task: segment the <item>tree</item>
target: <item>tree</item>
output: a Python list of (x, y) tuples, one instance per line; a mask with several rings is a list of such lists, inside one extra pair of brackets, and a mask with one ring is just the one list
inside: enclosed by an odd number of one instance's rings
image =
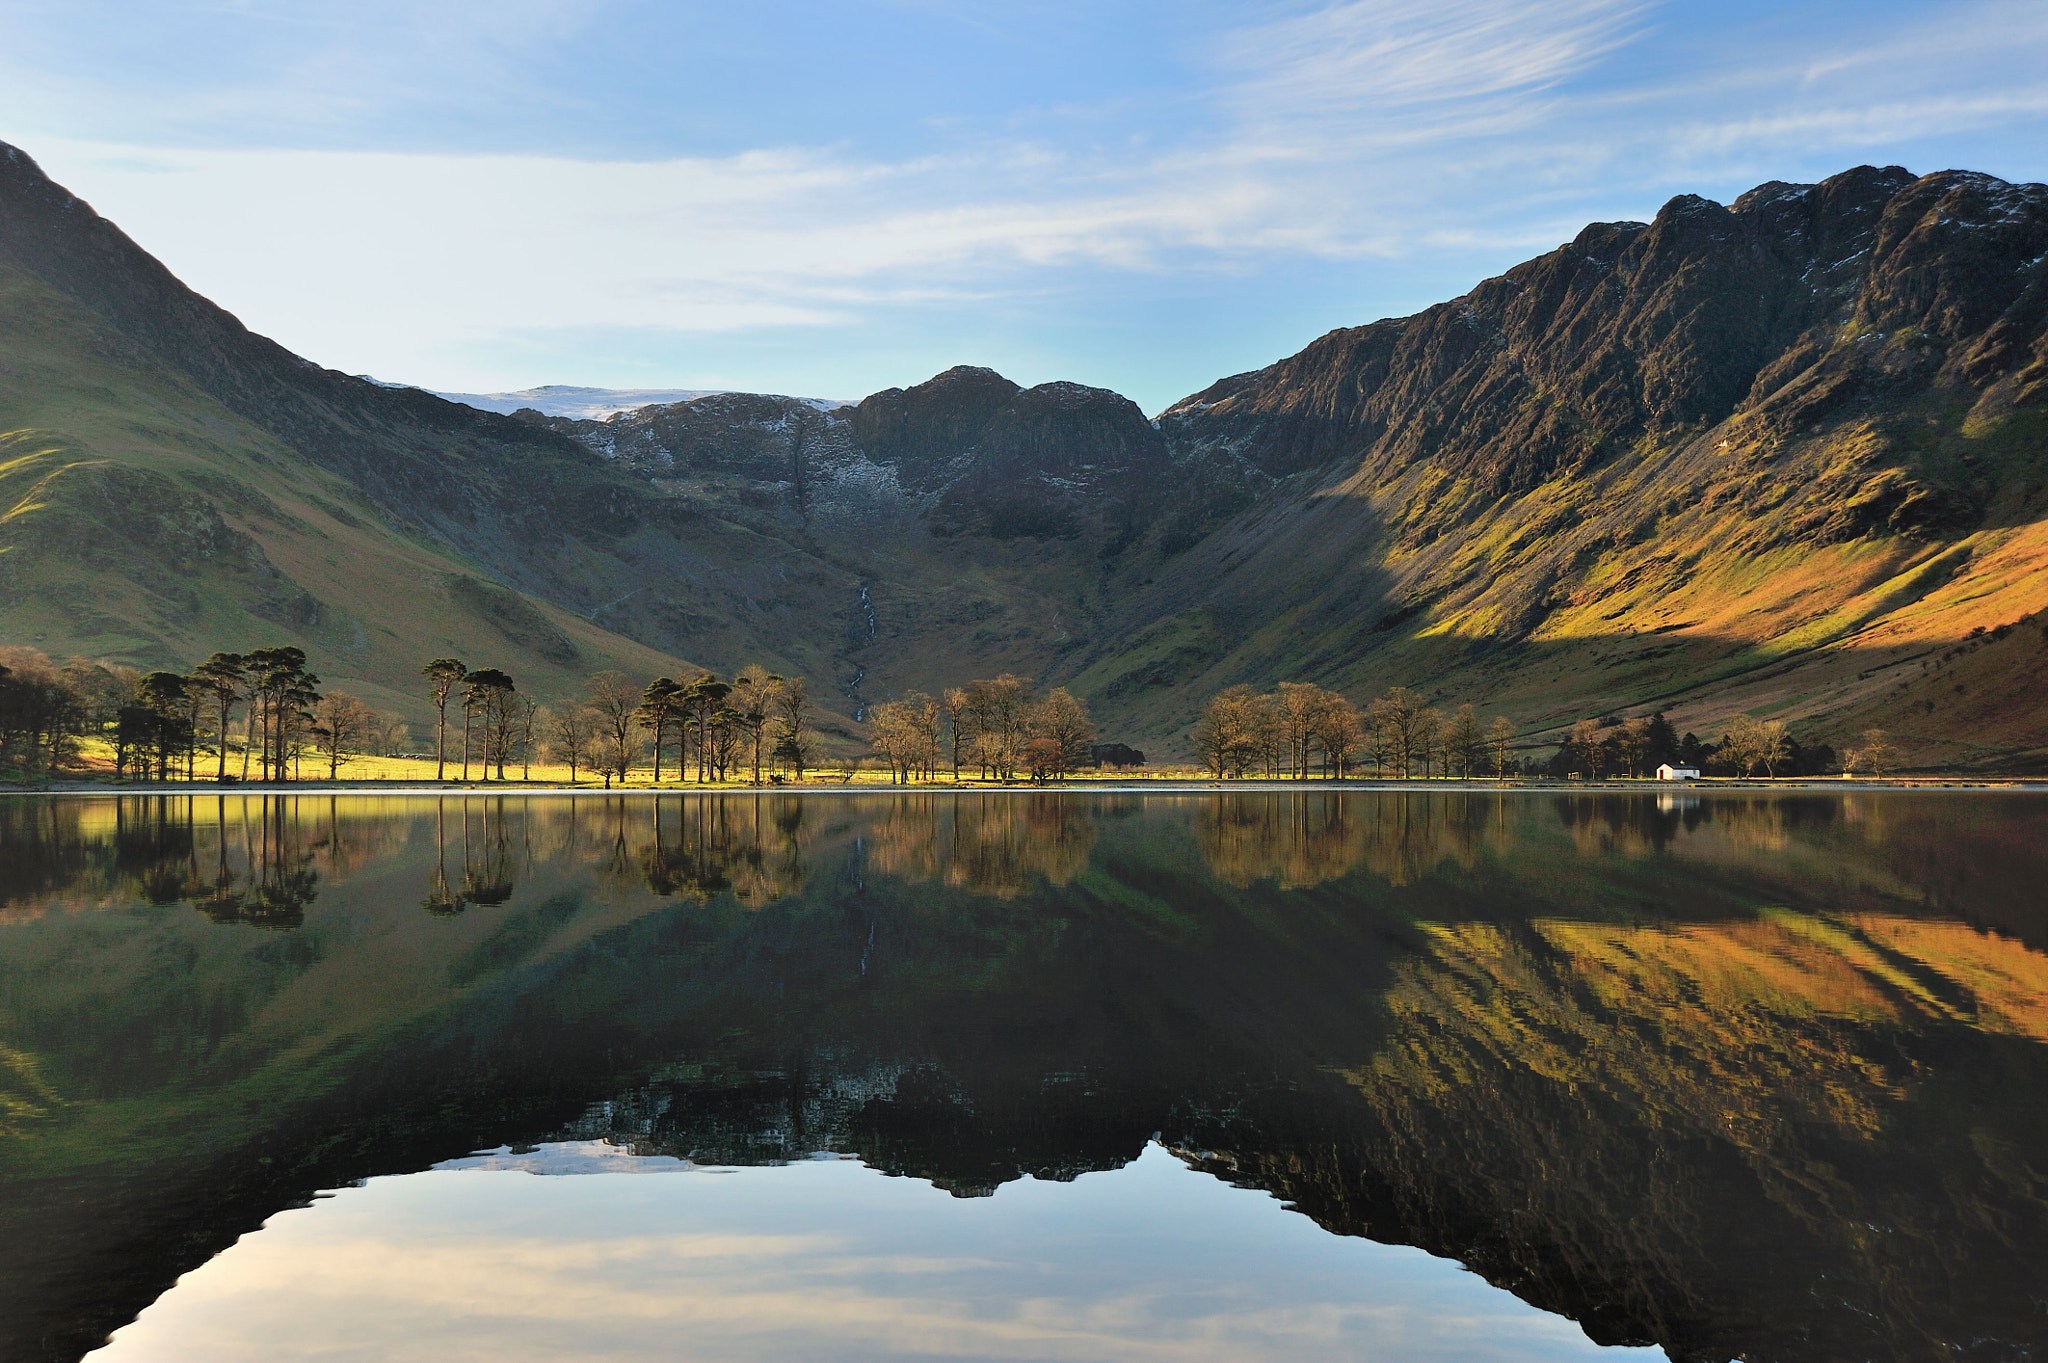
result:
[(590, 765), (593, 741), (598, 729), (598, 716), (587, 707), (572, 704), (556, 712), (547, 713), (541, 725), (548, 751), (552, 759), (570, 767), (570, 782), (576, 784), (578, 768)]
[(797, 780), (801, 781), (814, 753), (814, 742), (810, 728), (810, 704), (804, 677), (787, 677), (776, 685), (771, 707), (772, 720), (777, 734), (772, 752), (774, 757), (790, 766)]
[(596, 750), (592, 768), (605, 774), (608, 788), (613, 774), (623, 781), (630, 769), (635, 751), (633, 729), (639, 698), (625, 675), (612, 669), (595, 673), (587, 682), (586, 693), (589, 708), (597, 718)]
[(1340, 780), (1347, 778), (1366, 742), (1366, 736), (1358, 710), (1343, 696), (1327, 692), (1315, 720), (1315, 738), (1322, 750), (1327, 771), (1333, 777)]
[(428, 694), (437, 711), (436, 736), (437, 782), (445, 779), (445, 759), (446, 705), (450, 695), (467, 675), (466, 667), (461, 661), (451, 658), (437, 658), (426, 663), (421, 672), (428, 682)]
[(330, 780), (335, 779), (346, 754), (356, 750), (362, 737), (376, 721), (375, 713), (358, 698), (345, 692), (333, 691), (322, 697), (315, 708), (311, 731), (319, 748), (328, 758)]
[(1887, 771), (1893, 767), (1895, 760), (1895, 750), (1889, 740), (1888, 731), (1882, 728), (1871, 728), (1863, 731), (1861, 747), (1850, 754), (1847, 766), (1867, 768), (1877, 780), (1883, 780)]
[(468, 775), (470, 724), (472, 716), (482, 721), (484, 739), (482, 756), (483, 779), (489, 780), (492, 759), (495, 754), (499, 781), (504, 779), (505, 748), (509, 745), (516, 689), (513, 678), (497, 668), (483, 668), (470, 673), (465, 677), (463, 698), (465, 719), (464, 780)]
[(964, 688), (948, 688), (943, 694), (943, 703), (948, 724), (952, 773), (956, 783), (959, 779), (962, 762), (963, 744), (971, 752), (974, 737), (968, 694)]
[(1577, 770), (1596, 780), (1600, 778), (1605, 754), (1603, 729), (1597, 720), (1583, 719), (1575, 723), (1564, 745), (1564, 751)]
[[(705, 720), (702, 759), (708, 765), (714, 781), (723, 782), (737, 762), (745, 737), (739, 712), (730, 705), (719, 705)], [(728, 696), (732, 689), (728, 685), (725, 689)]]
[(1764, 766), (1768, 775), (1775, 776), (1775, 767), (1788, 759), (1790, 748), (1786, 727), (1781, 721), (1761, 721), (1751, 715), (1739, 715), (1732, 722), (1719, 751), (1721, 758), (1732, 766), (1734, 776), (1748, 776), (1758, 764)]
[(319, 678), (305, 670), (306, 654), (295, 646), (276, 646), (253, 651), (247, 657), (252, 710), (261, 712), (261, 762), (268, 779), (289, 780), (290, 760), (298, 750), (311, 720), (310, 708), (319, 698)]
[(1432, 707), (1425, 706), (1414, 712), (1412, 730), (1415, 754), (1423, 763), (1425, 780), (1433, 775), (1441, 749), (1444, 726), (1442, 713)]
[(13, 754), (17, 771), (25, 781), (39, 769), (53, 777), (73, 753), (78, 738), (103, 715), (111, 723), (132, 697), (133, 669), (120, 669), (120, 675), (92, 663), (83, 666), (110, 683), (105, 696), (94, 696), (89, 679), (80, 677), (80, 660), (74, 660), (60, 673), (41, 651), (19, 646), (0, 650), (0, 761)]
[(1027, 741), (1033, 680), (1006, 673), (992, 679), (974, 679), (967, 685), (967, 708), (975, 737), (975, 756), (985, 775), (1004, 781), (1013, 779)]
[(1271, 734), (1277, 730), (1273, 708), (1248, 684), (1237, 684), (1212, 697), (1192, 734), (1198, 755), (1215, 776), (1240, 778), (1259, 760)]
[(537, 742), (540, 707), (537, 701), (525, 696), (517, 696), (512, 701), (508, 735), (512, 750), (519, 754), (522, 767), (522, 781), (530, 781), (530, 766)]
[(734, 708), (750, 745), (752, 764), (752, 784), (760, 785), (764, 738), (770, 717), (774, 688), (782, 678), (753, 663), (741, 671), (735, 679)]
[(890, 767), (893, 783), (904, 783), (932, 773), (938, 762), (940, 706), (932, 697), (913, 689), (898, 701), (883, 703), (872, 708), (869, 718), (872, 748)]
[(1692, 765), (1682, 761), (1681, 740), (1664, 712), (1660, 710), (1649, 719), (1647, 748), (1642, 758), (1644, 770), (1648, 772), (1665, 763)]
[(1372, 722), (1381, 735), (1384, 746), (1383, 759), (1387, 765), (1398, 767), (1400, 779), (1409, 780), (1418, 749), (1427, 737), (1429, 721), (1424, 718), (1425, 713), (1431, 713), (1407, 687), (1394, 687), (1383, 697), (1373, 703), (1370, 712)]
[(713, 673), (706, 672), (693, 679), (684, 689), (682, 696), (682, 712), (686, 724), (695, 723), (697, 751), (697, 779), (702, 782), (708, 779), (713, 755), (709, 748), (710, 728), (713, 715), (724, 706), (732, 688)]
[(1454, 764), (1457, 768), (1461, 779), (1470, 779), (1479, 763), (1479, 757), (1484, 745), (1484, 739), (1475, 710), (1469, 703), (1459, 707), (1450, 718), (1445, 728), (1444, 741), (1447, 768)]
[(1030, 744), (1046, 743), (1051, 745), (1048, 774), (1053, 777), (1064, 777), (1079, 769), (1089, 760), (1097, 732), (1084, 704), (1063, 686), (1051, 691), (1032, 708), (1029, 719)]
[(1636, 776), (1651, 747), (1653, 721), (1646, 718), (1637, 718), (1623, 722), (1613, 741), (1614, 750), (1626, 775), (1631, 778)]
[(1494, 720), (1488, 731), (1488, 739), (1492, 752), (1496, 778), (1506, 779), (1510, 768), (1510, 748), (1516, 732), (1513, 723), (1503, 715)]
[[(671, 678), (663, 676), (655, 678), (644, 690), (635, 714), (639, 725), (651, 733), (652, 781), (658, 785), (669, 726), (681, 715), (685, 707), (685, 687)], [(677, 780), (685, 776), (684, 763), (679, 753), (677, 765)]]
[(1035, 783), (1042, 783), (1061, 774), (1061, 756), (1059, 744), (1053, 738), (1037, 737), (1027, 740), (1022, 758), (1023, 764)]
[(137, 775), (147, 780), (151, 769), (151, 755), (155, 748), (162, 717), (149, 707), (139, 703), (132, 703), (121, 707), (117, 713), (113, 737), (116, 777), (125, 776), (131, 768), (139, 768)]
[(186, 679), (178, 673), (159, 670), (144, 674), (137, 689), (137, 704), (151, 716), (152, 722), (147, 725), (147, 740), (157, 780), (169, 780), (174, 755), (185, 752), (189, 735), (188, 709), (189, 693)]
[(1786, 724), (1781, 721), (1765, 721), (1759, 727), (1755, 746), (1757, 759), (1765, 766), (1767, 776), (1774, 780), (1777, 766), (1786, 761), (1791, 754), (1791, 747)]
[(1302, 781), (1308, 778), (1311, 751), (1315, 743), (1317, 724), (1327, 693), (1313, 683), (1283, 682), (1278, 683), (1275, 706), (1290, 757), (1290, 776)]

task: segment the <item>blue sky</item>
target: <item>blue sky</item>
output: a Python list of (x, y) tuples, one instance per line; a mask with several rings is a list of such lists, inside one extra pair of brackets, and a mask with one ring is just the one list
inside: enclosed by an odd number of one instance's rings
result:
[(988, 364), (1027, 384), (1062, 377), (1119, 389), (1151, 411), (1226, 374), (1271, 362), (1328, 329), (1414, 311), (1572, 236), (1585, 221), (1644, 217), (1682, 191), (1726, 200), (1764, 179), (1811, 180), (1864, 161), (2048, 179), (2048, 2), (1655, 4), (1650, 0), (1370, 0), (1273, 3), (885, 0), (747, 5), (578, 0), (411, 3), (317, 0), (0, 0), (0, 138), (21, 146), (199, 289), (262, 331), (325, 365), (447, 389), (503, 389), (553, 382), (622, 387), (734, 387), (848, 398), (964, 363)]

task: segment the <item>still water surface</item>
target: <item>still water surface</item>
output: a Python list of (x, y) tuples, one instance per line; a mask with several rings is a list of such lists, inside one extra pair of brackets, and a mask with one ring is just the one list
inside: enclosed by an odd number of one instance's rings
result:
[(486, 1359), (2023, 1359), (2048, 1353), (2048, 804), (1991, 793), (1575, 797), (1534, 794), (1001, 794), (976, 795), (11, 797), (0, 800), (0, 1359)]

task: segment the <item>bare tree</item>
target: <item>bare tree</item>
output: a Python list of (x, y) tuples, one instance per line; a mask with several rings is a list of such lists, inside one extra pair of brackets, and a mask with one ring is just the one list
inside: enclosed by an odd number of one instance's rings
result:
[(1491, 748), (1496, 778), (1506, 779), (1510, 769), (1510, 750), (1516, 731), (1512, 722), (1504, 715), (1495, 718), (1487, 733), (1488, 741)]
[(1895, 750), (1889, 740), (1888, 731), (1882, 728), (1870, 728), (1862, 732), (1862, 746), (1850, 754), (1848, 766), (1867, 768), (1877, 780), (1883, 780), (1887, 771), (1893, 767), (1895, 760)]
[(764, 738), (768, 725), (773, 698), (773, 687), (782, 679), (758, 664), (750, 664), (736, 676), (732, 707), (737, 713), (751, 750), (753, 784), (760, 785)]
[(1386, 765), (1398, 768), (1400, 779), (1409, 779), (1419, 751), (1425, 747), (1429, 722), (1423, 715), (1432, 713), (1411, 690), (1405, 687), (1394, 687), (1371, 706), (1371, 716), (1382, 737)]
[(510, 738), (512, 747), (520, 756), (522, 768), (522, 781), (530, 781), (530, 767), (537, 743), (539, 719), (541, 708), (536, 700), (526, 696), (519, 696), (513, 700)]
[(1583, 719), (1575, 723), (1564, 746), (1575, 762), (1593, 779), (1600, 779), (1605, 753), (1602, 729), (1597, 720)]
[(771, 707), (772, 721), (778, 733), (771, 754), (791, 767), (797, 780), (801, 781), (815, 754), (815, 740), (810, 727), (810, 704), (804, 677), (787, 677), (777, 683)]
[(1282, 681), (1277, 686), (1276, 709), (1287, 744), (1290, 758), (1290, 775), (1296, 780), (1306, 780), (1309, 772), (1311, 752), (1315, 742), (1317, 723), (1327, 693), (1314, 683), (1298, 683)]
[(1032, 681), (1006, 672), (996, 678), (971, 680), (967, 687), (967, 706), (975, 736), (975, 755), (985, 775), (1004, 781), (1013, 779), (1027, 743)]
[(1443, 715), (1433, 707), (1425, 707), (1414, 713), (1412, 731), (1415, 754), (1423, 764), (1425, 778), (1434, 775), (1440, 756), (1444, 728)]
[(1649, 718), (1637, 718), (1624, 722), (1615, 740), (1616, 753), (1627, 775), (1634, 778), (1650, 747), (1652, 722)]
[(1748, 776), (1760, 765), (1764, 766), (1768, 775), (1775, 776), (1775, 766), (1784, 761), (1789, 753), (1789, 742), (1785, 725), (1779, 721), (1762, 721), (1750, 715), (1739, 715), (1732, 721), (1719, 751), (1721, 758), (1732, 765), (1736, 776)]
[(964, 688), (947, 688), (943, 694), (943, 703), (948, 726), (952, 772), (955, 782), (959, 780), (964, 745), (971, 752), (974, 739), (968, 693)]
[(637, 748), (633, 733), (639, 696), (624, 674), (612, 669), (595, 673), (587, 683), (586, 692), (589, 709), (597, 715), (598, 727), (596, 759), (592, 767), (605, 774), (608, 788), (613, 775), (623, 781), (630, 770)]
[(1360, 714), (1349, 700), (1338, 694), (1325, 692), (1315, 718), (1315, 738), (1322, 751), (1327, 774), (1339, 780), (1347, 778), (1366, 744), (1367, 738)]
[(1261, 758), (1278, 727), (1272, 706), (1248, 684), (1237, 684), (1211, 698), (1192, 735), (1203, 762), (1217, 777), (1241, 777)]
[(1063, 777), (1077, 770), (1088, 761), (1097, 732), (1084, 704), (1063, 686), (1050, 692), (1031, 709), (1028, 734), (1032, 743), (1043, 742), (1050, 745), (1050, 754), (1041, 761), (1051, 777)]
[(578, 769), (591, 765), (593, 742), (599, 728), (599, 718), (589, 707), (571, 703), (558, 711), (547, 713), (541, 724), (549, 756), (570, 768), (570, 784), (576, 784)]
[(1782, 721), (1766, 721), (1760, 726), (1756, 747), (1757, 757), (1765, 767), (1767, 776), (1774, 779), (1776, 766), (1787, 760), (1790, 754), (1790, 743), (1787, 727)]
[(1455, 766), (1461, 779), (1470, 780), (1478, 764), (1484, 741), (1476, 713), (1472, 705), (1466, 704), (1459, 707), (1450, 717), (1445, 727), (1443, 743), (1446, 759), (1446, 767)]
[(336, 779), (339, 766), (348, 760), (349, 755), (360, 750), (361, 741), (375, 723), (375, 713), (360, 699), (346, 692), (332, 691), (323, 696), (314, 708), (311, 732), (319, 751), (327, 757), (329, 767), (328, 780)]

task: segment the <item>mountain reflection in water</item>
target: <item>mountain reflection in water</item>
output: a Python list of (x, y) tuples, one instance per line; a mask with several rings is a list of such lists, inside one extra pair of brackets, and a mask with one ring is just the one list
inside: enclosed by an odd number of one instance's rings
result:
[(1326, 1230), (1445, 1254), (1605, 1343), (1659, 1343), (1674, 1359), (2029, 1358), (2048, 1350), (2048, 808), (2027, 795), (1878, 793), (1673, 797), (1369, 793), (1094, 794), (1035, 791), (898, 795), (9, 797), (0, 801), (0, 1358), (74, 1359), (264, 1218), (323, 1189), (501, 1148), (602, 1140), (640, 1157), (761, 1166), (828, 1150), (974, 1198), (1027, 1175), (1056, 1181), (1129, 1164), (1155, 1138), (1188, 1166), (1280, 1197)]

